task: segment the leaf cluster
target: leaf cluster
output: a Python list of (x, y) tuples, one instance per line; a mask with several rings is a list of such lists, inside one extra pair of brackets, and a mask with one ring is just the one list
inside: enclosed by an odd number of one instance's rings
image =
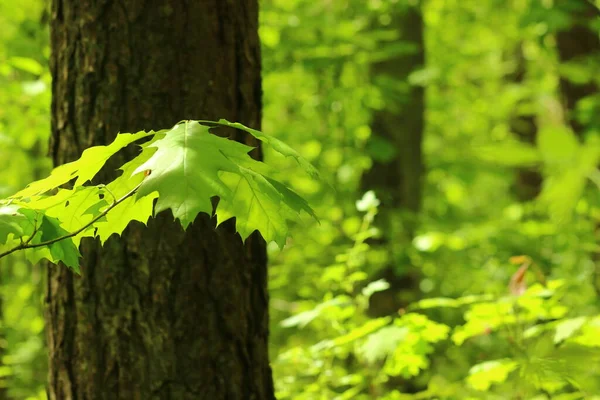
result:
[[(211, 133), (211, 127), (224, 126), (245, 131), (283, 155), (292, 158), (314, 178), (318, 177), (317, 171), (295, 151), (277, 139), (238, 123), (219, 121), (182, 121), (169, 130), (118, 134), (112, 144), (87, 148), (79, 159), (55, 168), (48, 177), (32, 183), (22, 190), (0, 202), (0, 245), (8, 249), (0, 253), (0, 258), (19, 250), (27, 250), (32, 262), (44, 258), (56, 263), (61, 262), (78, 272), (79, 262), (78, 245), (83, 237), (98, 237), (103, 244), (112, 234), (120, 235), (131, 221), (146, 222), (153, 214), (169, 209), (185, 230), (201, 212), (216, 216), (218, 224), (235, 217), (237, 230), (244, 240), (257, 229), (266, 240), (283, 246), (289, 233), (288, 222), (298, 220), (303, 212), (315, 218), (315, 214), (305, 200), (285, 185), (271, 177), (268, 165), (250, 157), (251, 147)], [(136, 157), (121, 166), (121, 175), (110, 182), (97, 185), (89, 185), (112, 156), (125, 147), (142, 139), (147, 139)], [(218, 198), (218, 205), (213, 209), (212, 198)]]

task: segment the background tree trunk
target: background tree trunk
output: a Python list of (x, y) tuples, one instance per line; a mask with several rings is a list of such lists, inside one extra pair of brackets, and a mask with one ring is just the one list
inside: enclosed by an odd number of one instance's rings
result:
[(390, 289), (373, 294), (370, 300), (370, 313), (375, 316), (386, 315), (397, 312), (399, 308), (416, 299), (418, 290), (418, 274), (411, 266), (405, 250), (410, 244), (417, 226), (417, 219), (421, 204), (424, 169), (422, 155), (422, 145), (424, 125), (424, 87), (410, 84), (409, 77), (411, 73), (424, 66), (425, 58), (422, 16), (420, 6), (406, 6), (406, 8), (393, 11), (391, 26), (399, 32), (399, 39), (405, 46), (387, 59), (373, 65), (372, 75), (382, 90), (385, 102), (385, 107), (373, 115), (372, 130), (374, 139), (393, 149), (395, 155), (389, 160), (377, 158), (375, 153), (372, 167), (363, 177), (362, 186), (364, 190), (373, 189), (381, 201), (380, 213), (375, 222), (382, 229), (384, 237), (381, 244), (389, 247), (392, 260), (390, 266), (384, 269), (378, 278), (385, 278), (390, 284)]
[[(244, 245), (229, 225), (215, 230), (214, 220), (200, 216), (185, 234), (170, 215), (161, 215), (145, 228), (138, 224), (131, 225), (122, 238), (113, 238), (101, 249), (96, 241), (83, 242), (82, 277), (75, 276), (64, 267), (49, 268), (47, 295), (47, 331), (50, 362), (49, 393), (52, 400), (249, 399), (274, 399), (267, 347), (268, 321), (265, 243), (255, 234)], [(258, 6), (256, 0), (187, 2), (182, 0), (130, 1), (53, 0), (51, 12), (51, 30), (53, 91), (51, 155), (56, 166), (77, 158), (86, 147), (110, 142), (117, 132), (169, 128), (182, 119), (227, 118), (258, 128), (260, 124), (261, 97), (258, 28)]]
[[(585, 62), (587, 58), (598, 58), (600, 54), (600, 34), (592, 28), (592, 23), (600, 19), (600, 10), (592, 4), (587, 2), (581, 2), (571, 12), (571, 27), (557, 33), (557, 45), (559, 58), (561, 63), (574, 62)], [(560, 90), (567, 121), (574, 131), (576, 135), (582, 138), (586, 129), (575, 117), (575, 112), (578, 102), (586, 97), (596, 94), (600, 88), (596, 84), (593, 78), (587, 82), (573, 82), (565, 77), (561, 77), (560, 84)], [(597, 294), (600, 298), (600, 256), (596, 253), (593, 257), (595, 262), (594, 285)], [(600, 243), (600, 224), (596, 224), (596, 241)], [(570, 4), (563, 2), (559, 4), (565, 7)]]

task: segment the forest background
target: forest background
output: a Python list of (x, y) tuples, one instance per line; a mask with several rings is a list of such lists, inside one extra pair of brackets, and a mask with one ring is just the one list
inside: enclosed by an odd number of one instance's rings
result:
[[(265, 0), (260, 3), (264, 101), (263, 130), (286, 141), (319, 168), (324, 182), (315, 182), (281, 165), (280, 178), (309, 199), (321, 221), (296, 225), (285, 249), (269, 246), (270, 352), (278, 399), (370, 399), (485, 398), (588, 399), (599, 393), (600, 329), (599, 189), (600, 135), (600, 0), (389, 0), (348, 1)], [(41, 0), (1, 1), (0, 13), (0, 197), (6, 197), (51, 170), (47, 146), (50, 129), (50, 88), (47, 2)], [(31, 264), (16, 256), (0, 260), (0, 399), (45, 399), (47, 371), (43, 310), (45, 266)]]

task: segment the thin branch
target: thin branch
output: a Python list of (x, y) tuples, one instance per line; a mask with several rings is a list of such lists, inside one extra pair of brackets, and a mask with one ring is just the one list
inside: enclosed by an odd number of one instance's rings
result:
[[(34, 222), (34, 228), (32, 233), (29, 238), (25, 241), (23, 243), (22, 237), (20, 238), (21, 240), (21, 246), (27, 246), (33, 239), (37, 233), (40, 227), (39, 225), (38, 227), (37, 215), (37, 213)], [(1, 258), (2, 258), (1, 254), (0, 257)]]
[(35, 248), (48, 246), (57, 242), (74, 237), (88, 228), (105, 216), (114, 208), (127, 199), (135, 194), (143, 182), (141, 182), (119, 199), (114, 201), (109, 207), (85, 225), (75, 231), (57, 238), (34, 244), (30, 243), (37, 232), (37, 226), (34, 230), (33, 234), (26, 241), (3, 253), (0, 253), (0, 259), (9, 255), (16, 251)]
[(98, 187), (103, 189), (107, 191), (111, 196), (113, 200), (114, 203), (115, 201), (116, 203), (117, 199), (116, 197), (108, 187), (109, 186), (103, 185), (98, 185)]

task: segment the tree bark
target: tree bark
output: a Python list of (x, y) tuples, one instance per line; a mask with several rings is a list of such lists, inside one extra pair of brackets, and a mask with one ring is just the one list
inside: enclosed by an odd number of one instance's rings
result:
[(424, 171), (422, 148), (424, 125), (424, 87), (410, 84), (409, 75), (424, 65), (425, 59), (422, 13), (419, 6), (406, 6), (406, 8), (393, 13), (392, 27), (398, 30), (400, 36), (399, 40), (406, 44), (408, 50), (373, 65), (372, 75), (383, 91), (385, 107), (373, 115), (372, 130), (374, 137), (379, 138), (393, 148), (395, 155), (391, 160), (374, 161), (371, 169), (363, 176), (362, 185), (364, 190), (374, 189), (381, 202), (380, 213), (375, 222), (383, 231), (384, 236), (381, 245), (389, 246), (393, 264), (385, 268), (377, 278), (385, 278), (390, 284), (390, 289), (373, 294), (370, 299), (370, 315), (377, 316), (393, 314), (416, 298), (415, 294), (418, 290), (418, 275), (410, 266), (410, 262), (404, 251), (409, 246), (417, 226), (417, 217), (421, 206), (422, 182)]
[[(47, 331), (50, 363), (49, 396), (51, 400), (250, 399), (274, 399), (267, 347), (268, 325), (266, 254), (264, 241), (255, 233), (244, 245), (229, 223), (216, 229), (214, 219), (201, 215), (185, 233), (169, 214), (151, 220), (146, 228), (135, 222), (121, 238), (112, 237), (102, 249), (95, 240), (82, 243), (82, 277), (75, 276), (62, 266), (49, 268), (47, 294)], [(190, 2), (182, 0), (132, 1), (53, 0), (51, 11), (51, 66), (53, 85), (51, 155), (56, 166), (77, 158), (86, 147), (109, 143), (118, 132), (168, 128), (183, 119), (228, 118), (259, 129), (261, 113), (260, 59), (258, 33), (258, 6), (256, 0), (223, 0)], [(257, 145), (244, 135), (237, 139)], [(134, 154), (130, 148), (120, 161)], [(115, 177), (107, 168), (104, 177)]]

